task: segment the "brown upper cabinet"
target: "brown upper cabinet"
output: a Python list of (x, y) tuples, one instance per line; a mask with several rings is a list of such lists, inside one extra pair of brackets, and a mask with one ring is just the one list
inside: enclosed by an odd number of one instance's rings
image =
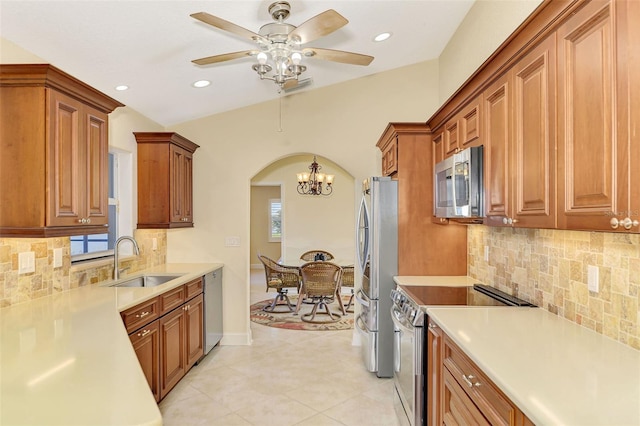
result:
[(485, 195), (486, 225), (626, 232), (640, 232), (640, 136), (640, 80), (634, 77), (640, 74), (640, 7), (639, 2), (628, 0), (592, 0), (567, 2), (545, 1), (427, 123), (433, 131), (433, 162), (463, 149), (474, 127), (463, 120), (469, 114), (468, 110), (479, 98), (477, 141), (485, 146)]
[(522, 58), (505, 74), (484, 91), (485, 129), (485, 189), (486, 223), (495, 226), (501, 225), (540, 228), (556, 228), (555, 183), (556, 170), (555, 155), (555, 70), (556, 59), (555, 38), (553, 34)]
[[(382, 152), (384, 174), (398, 181), (398, 251), (403, 254), (398, 260), (398, 275), (465, 275), (467, 262), (466, 247), (466, 227), (456, 225), (442, 226), (430, 222), (433, 211), (433, 178), (430, 166), (432, 150), (431, 138), (428, 129), (424, 123), (389, 123), (376, 145)], [(432, 241), (447, 241), (448, 243), (434, 250)], [(389, 161), (385, 162), (385, 156), (394, 159), (392, 168)]]
[(108, 114), (122, 104), (48, 64), (2, 64), (0, 68), (0, 159), (0, 237), (41, 237), (64, 236), (104, 233), (108, 225)]
[(560, 227), (568, 229), (610, 230), (640, 232), (639, 222), (640, 184), (636, 170), (640, 161), (640, 150), (637, 139), (640, 89), (638, 82), (640, 43), (637, 27), (640, 11), (635, 1), (592, 1), (558, 28), (558, 101), (558, 127), (559, 181)]
[(173, 132), (134, 132), (138, 146), (138, 229), (148, 229), (193, 227), (193, 154), (199, 146), (178, 134)]
[(444, 159), (460, 151), (469, 147), (481, 145), (482, 143), (481, 131), (482, 127), (481, 119), (482, 95), (480, 95), (465, 107), (452, 119), (448, 121), (444, 128), (443, 136), (444, 148)]

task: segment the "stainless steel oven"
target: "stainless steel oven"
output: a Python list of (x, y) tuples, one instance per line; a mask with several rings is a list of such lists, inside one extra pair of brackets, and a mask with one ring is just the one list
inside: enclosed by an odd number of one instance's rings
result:
[(391, 292), (392, 305), (391, 312), (394, 328), (393, 358), (394, 362), (394, 405), (401, 425), (422, 426), (426, 424), (425, 402), (427, 398), (424, 367), (427, 363), (428, 354), (425, 329), (426, 317), (424, 306), (430, 305), (512, 306), (534, 306), (527, 302), (516, 298), (489, 286), (477, 284), (472, 287), (405, 286), (400, 286)]

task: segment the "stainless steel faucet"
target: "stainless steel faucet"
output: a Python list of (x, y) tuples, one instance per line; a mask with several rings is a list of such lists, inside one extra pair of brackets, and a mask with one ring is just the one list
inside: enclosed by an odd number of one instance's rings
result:
[(140, 254), (138, 245), (134, 238), (129, 236), (123, 236), (118, 238), (115, 244), (114, 251), (114, 262), (113, 279), (115, 280), (119, 279), (119, 275), (120, 271), (118, 267), (119, 261), (119, 246), (122, 241), (126, 240), (130, 241), (133, 245), (134, 251), (136, 255)]

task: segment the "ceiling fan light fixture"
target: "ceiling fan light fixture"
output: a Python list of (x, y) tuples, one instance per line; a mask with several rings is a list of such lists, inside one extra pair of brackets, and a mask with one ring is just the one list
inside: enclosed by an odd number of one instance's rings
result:
[(384, 32), (375, 36), (373, 39), (376, 42), (381, 42), (386, 40), (390, 38), (392, 34), (393, 33), (388, 32)]

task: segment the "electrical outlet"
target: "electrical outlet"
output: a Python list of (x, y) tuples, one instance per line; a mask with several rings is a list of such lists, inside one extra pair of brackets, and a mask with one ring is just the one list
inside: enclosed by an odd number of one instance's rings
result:
[(489, 261), (489, 246), (484, 246), (484, 261), (487, 262)]
[(35, 252), (31, 251), (32, 252), (27, 252), (19, 253), (18, 262), (18, 274), (22, 274), (31, 273), (35, 272)]
[(55, 268), (59, 268), (63, 266), (63, 249), (61, 248), (55, 248), (53, 251), (53, 267)]
[(592, 292), (598, 293), (599, 291), (599, 270), (598, 266), (588, 265), (588, 290)]
[(240, 246), (240, 237), (236, 236), (233, 236), (229, 237), (225, 237), (225, 246), (230, 247), (236, 247)]

